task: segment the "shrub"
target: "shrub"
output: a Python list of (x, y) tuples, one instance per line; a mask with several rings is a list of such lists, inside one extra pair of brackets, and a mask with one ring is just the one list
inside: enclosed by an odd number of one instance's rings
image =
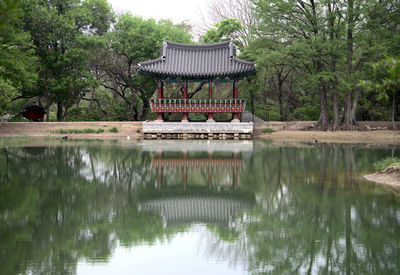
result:
[(104, 131), (105, 130), (100, 128), (96, 129), (90, 128), (86, 128), (84, 129), (59, 129), (59, 130), (55, 132), (57, 132), (61, 134), (69, 134), (73, 133), (74, 134), (91, 133), (103, 133)]
[(109, 132), (116, 133), (118, 132), (118, 129), (116, 127), (112, 127), (114, 128), (109, 129)]
[(270, 128), (265, 128), (261, 131), (264, 133), (273, 133), (276, 131)]
[(385, 169), (389, 166), (395, 163), (400, 163), (400, 158), (394, 157), (388, 157), (384, 159), (379, 161), (374, 162), (374, 166), (376, 170), (381, 171)]

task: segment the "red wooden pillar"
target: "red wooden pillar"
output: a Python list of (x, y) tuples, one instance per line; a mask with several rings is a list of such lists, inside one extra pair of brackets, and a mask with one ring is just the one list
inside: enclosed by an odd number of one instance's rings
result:
[[(185, 101), (185, 103), (188, 98), (187, 97), (187, 80), (185, 80), (187, 79), (183, 80), (183, 86), (184, 84), (183, 91), (183, 97)], [(182, 121), (183, 122), (188, 122), (188, 114), (187, 112), (183, 112)]]
[[(234, 103), (236, 103), (236, 101), (238, 98), (238, 79), (237, 76), (234, 80), (233, 85), (233, 95)], [(234, 111), (233, 116), (232, 122), (240, 122), (239, 117), (239, 113)]]
[(233, 186), (234, 190), (237, 190), (238, 180), (238, 169), (236, 163), (238, 159), (238, 152), (234, 152), (233, 159)]
[(159, 161), (157, 167), (157, 189), (160, 190), (161, 190), (162, 183), (163, 177), (162, 159), (162, 153), (161, 151), (157, 151), (157, 161)]
[(187, 151), (183, 151), (183, 177), (184, 191), (186, 191), (187, 187), (187, 166), (189, 165), (187, 157)]
[[(212, 102), (212, 80), (209, 80), (209, 108), (211, 108)], [(207, 122), (215, 122), (213, 118), (213, 114), (212, 112), (210, 113), (209, 111), (208, 116)]]
[(210, 152), (208, 154), (209, 159), (208, 160), (208, 178), (209, 184), (209, 188), (210, 190), (213, 184), (212, 177), (213, 172), (212, 168), (213, 168), (212, 166), (213, 162), (212, 164), (213, 158), (213, 154), (214, 153)]
[[(158, 96), (158, 100), (157, 104), (158, 108), (160, 108), (162, 104), (163, 98), (163, 81), (162, 83), (161, 79), (157, 79)], [(161, 112), (157, 112), (157, 121), (163, 122), (163, 113)]]

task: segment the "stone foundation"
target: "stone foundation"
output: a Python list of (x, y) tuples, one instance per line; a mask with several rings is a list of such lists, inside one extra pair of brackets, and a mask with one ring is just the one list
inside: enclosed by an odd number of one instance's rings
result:
[(249, 122), (244, 123), (218, 122), (211, 123), (209, 122), (193, 122), (189, 123), (171, 122), (160, 123), (150, 122), (143, 122), (142, 127), (145, 139), (223, 139), (252, 139), (253, 133), (253, 123)]

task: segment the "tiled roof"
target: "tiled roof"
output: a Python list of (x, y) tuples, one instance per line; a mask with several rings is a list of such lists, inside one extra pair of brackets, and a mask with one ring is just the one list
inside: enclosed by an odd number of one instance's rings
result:
[(164, 41), (161, 51), (160, 57), (156, 59), (139, 63), (137, 67), (138, 72), (159, 77), (190, 78), (194, 79), (199, 78), (232, 77), (250, 75), (255, 74), (255, 63), (236, 58), (236, 50), (232, 42), (229, 41), (215, 44), (196, 45), (175, 43), (174, 42)]

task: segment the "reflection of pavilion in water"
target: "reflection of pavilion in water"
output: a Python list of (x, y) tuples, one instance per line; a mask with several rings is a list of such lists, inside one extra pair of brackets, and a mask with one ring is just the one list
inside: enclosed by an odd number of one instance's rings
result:
[[(252, 144), (245, 149), (240, 151), (223, 150), (224, 146), (210, 146), (208, 152), (198, 151), (193, 147), (187, 151), (184, 146), (167, 151), (161, 151), (158, 146), (152, 160), (152, 168), (157, 172), (157, 185), (158, 193), (140, 204), (140, 210), (149, 211), (160, 213), (164, 226), (181, 223), (215, 223), (227, 226), (234, 226), (235, 216), (248, 208), (252, 207), (254, 203), (254, 195), (243, 191), (238, 186), (238, 173), (243, 167), (243, 161), (241, 153), (252, 151)], [(180, 177), (182, 184), (167, 185), (163, 183), (165, 170), (170, 175)], [(221, 175), (225, 182), (221, 183)], [(205, 177), (198, 176), (205, 173)], [(195, 184), (191, 181), (197, 180)], [(227, 178), (230, 184), (226, 182)]]

